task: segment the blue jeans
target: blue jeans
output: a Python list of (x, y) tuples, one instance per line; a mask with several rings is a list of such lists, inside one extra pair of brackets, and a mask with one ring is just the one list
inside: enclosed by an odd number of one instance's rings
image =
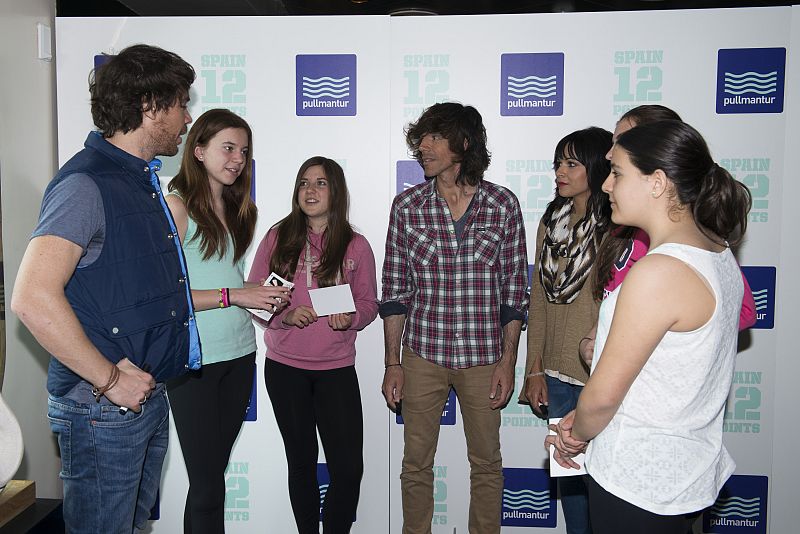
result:
[(91, 385), (83, 381), (63, 397), (50, 396), (48, 400), (48, 418), (53, 432), (57, 435), (63, 468), (60, 474), (64, 487), (63, 511), (67, 532), (71, 534), (131, 534), (135, 528), (143, 529), (155, 504), (160, 483), (161, 468), (167, 451), (169, 426), (169, 406), (164, 385), (160, 383), (139, 413), (121, 413), (119, 408), (103, 397), (98, 404), (91, 395)]
[[(592, 534), (589, 516), (589, 504), (585, 476), (559, 477), (558, 484), (561, 496), (561, 502), (566, 524), (567, 534)], [(549, 418), (560, 418), (576, 408), (578, 399), (583, 387), (567, 383), (552, 377), (546, 376), (549, 403), (548, 410)]]

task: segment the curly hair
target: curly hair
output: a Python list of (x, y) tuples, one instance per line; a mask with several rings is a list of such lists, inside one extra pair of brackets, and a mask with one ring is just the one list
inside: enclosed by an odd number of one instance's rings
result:
[(428, 134), (438, 133), (448, 140), (449, 150), (455, 154), (460, 167), (460, 172), (456, 182), (473, 186), (479, 183), (490, 163), (491, 155), (487, 148), (487, 137), (480, 113), (473, 106), (465, 106), (459, 103), (448, 102), (435, 104), (426, 109), (417, 121), (408, 125), (405, 129), (406, 142), (414, 158), (421, 164), (422, 158), (419, 148), (423, 138)]
[(106, 139), (118, 132), (127, 133), (137, 129), (142, 125), (142, 112), (166, 110), (177, 104), (183, 99), (188, 100), (189, 89), (195, 78), (195, 72), (192, 66), (177, 55), (157, 47), (143, 44), (128, 47), (116, 55), (104, 55), (106, 61), (90, 74), (89, 87), (91, 98), (91, 111), (94, 123)]

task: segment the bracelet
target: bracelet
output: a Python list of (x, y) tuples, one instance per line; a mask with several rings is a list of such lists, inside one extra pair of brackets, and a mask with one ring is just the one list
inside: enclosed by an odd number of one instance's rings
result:
[(218, 302), (219, 308), (225, 308), (230, 307), (229, 294), (229, 288), (219, 288), (218, 291), (219, 295), (218, 298)]
[(535, 373), (530, 373), (526, 375), (526, 378), (532, 377), (543, 376), (546, 374), (543, 372), (533, 372)]
[(225, 308), (230, 307), (230, 302), (229, 295), (230, 289), (228, 288), (223, 288), (222, 295), (223, 299), (223, 303)]
[(391, 364), (387, 364), (385, 365), (385, 369), (388, 369), (389, 367), (396, 366), (401, 366), (401, 363), (393, 363)]
[(101, 397), (108, 391), (114, 387), (118, 381), (120, 373), (119, 368), (114, 364), (112, 368), (111, 374), (107, 383), (103, 386), (99, 388), (92, 386), (91, 391), (95, 398), (96, 402), (99, 402)]

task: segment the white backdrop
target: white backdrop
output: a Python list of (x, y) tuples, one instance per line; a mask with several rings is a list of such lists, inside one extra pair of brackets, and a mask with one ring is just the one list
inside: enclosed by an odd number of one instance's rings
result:
[[(451, 99), (475, 106), (483, 115), (493, 156), (487, 178), (513, 190), (520, 200), (529, 237), (529, 259), (533, 259), (536, 224), (553, 192), (552, 155), (557, 141), (571, 131), (595, 124), (611, 130), (620, 113), (638, 104), (659, 103), (672, 107), (706, 136), (716, 160), (750, 187), (755, 201), (747, 241), (738, 254), (758, 301), (758, 327), (744, 335), (726, 420), (726, 442), (738, 464), (737, 473), (713, 510), (697, 526), (708, 532), (766, 532), (769, 478), (772, 473), (773, 408), (777, 329), (773, 329), (776, 267), (780, 265), (781, 200), (787, 121), (777, 102), (792, 89), (784, 85), (780, 49), (788, 50), (797, 8), (413, 18), (359, 17), (56, 19), (60, 163), (77, 151), (91, 126), (86, 81), (96, 53), (113, 53), (138, 41), (157, 45), (178, 53), (198, 70), (189, 111), (195, 116), (212, 107), (228, 107), (243, 115), (253, 127), (259, 238), (288, 211), (294, 175), (301, 162), (315, 153), (332, 157), (344, 166), (351, 193), (351, 220), (371, 242), (380, 267), (391, 198), (403, 184), (420, 180), (419, 166), (409, 161), (401, 129), (432, 103)], [(226, 510), (228, 532), (295, 532), (286, 490), (285, 455), (263, 383), (263, 345), (259, 344), (255, 421), (246, 422), (229, 464)], [(403, 432), (379, 396), (383, 352), (380, 319), (359, 335), (357, 367), (361, 383), (365, 422), (365, 474), (354, 533), (400, 532), (399, 476)], [(564, 533), (563, 520), (549, 490), (541, 444), (546, 425), (513, 400), (503, 413), (501, 436), (506, 473), (503, 530), (511, 533), (517, 525)], [(450, 406), (442, 429), (436, 463), (434, 533), (467, 532), (468, 470), (458, 407)], [(179, 532), (187, 478), (174, 432), (162, 485), (160, 520), (153, 523), (153, 532)], [(776, 97), (759, 110), (736, 104), (717, 109), (717, 80), (727, 73), (755, 72), (757, 96)], [(303, 76), (348, 78), (348, 105), (335, 108), (302, 106), (302, 89), (295, 81)], [(507, 89), (508, 75), (522, 80), (556, 78), (554, 95), (510, 97)], [(161, 175), (166, 183), (177, 168), (177, 158), (169, 158)], [(517, 371), (519, 388), (526, 350), (523, 340)], [(742, 90), (741, 82), (719, 99)], [(310, 112), (339, 114), (306, 116)]]

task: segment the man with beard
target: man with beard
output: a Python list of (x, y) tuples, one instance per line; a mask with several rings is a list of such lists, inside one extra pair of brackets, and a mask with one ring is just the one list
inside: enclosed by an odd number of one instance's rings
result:
[(189, 89), (195, 78), (193, 67), (173, 53), (148, 45), (134, 45), (107, 59), (90, 78), (91, 112), (98, 131), (89, 133), (84, 148), (62, 167), (45, 191), (39, 221), (22, 261), (10, 305), (37, 340), (52, 355), (48, 369), (49, 419), (60, 446), (64, 492), (64, 519), (69, 533), (129, 532), (145, 526), (159, 488), (161, 470), (168, 443), (169, 407), (163, 382), (200, 365), (200, 351), (184, 262), (176, 228), (163, 198), (156, 173), (160, 166), (157, 155), (175, 155), (191, 118), (187, 111)]

